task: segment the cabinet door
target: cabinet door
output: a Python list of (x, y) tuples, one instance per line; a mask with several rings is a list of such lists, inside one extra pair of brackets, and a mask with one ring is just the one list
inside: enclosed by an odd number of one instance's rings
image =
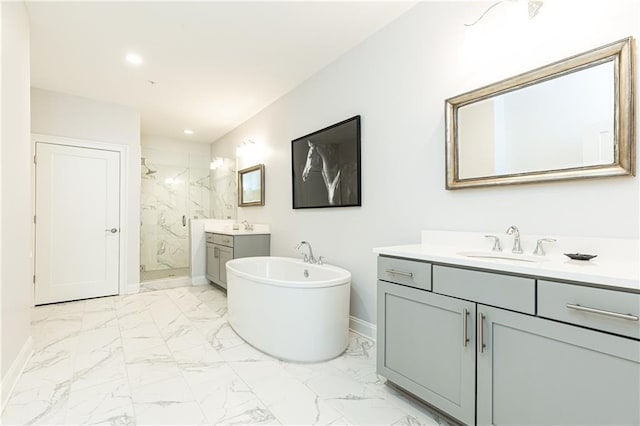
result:
[(206, 274), (207, 278), (212, 281), (217, 281), (219, 276), (219, 261), (217, 255), (217, 249), (212, 245), (207, 244), (206, 255), (207, 253)]
[(457, 299), (378, 280), (378, 344), (377, 369), (379, 374), (427, 402), (466, 423), (473, 424), (475, 412), (475, 304)]
[(226, 289), (227, 285), (227, 281), (226, 264), (229, 260), (233, 259), (233, 249), (231, 248), (220, 246), (216, 246), (218, 247), (219, 261), (219, 284)]
[[(570, 425), (605, 424), (640, 424), (640, 341), (493, 308), (478, 305), (478, 321), (483, 333), (478, 332), (478, 349), (477, 374), (478, 385), (477, 414), (478, 424), (510, 425), (519, 424), (549, 425), (554, 424)], [(480, 353), (481, 337), (485, 345)]]

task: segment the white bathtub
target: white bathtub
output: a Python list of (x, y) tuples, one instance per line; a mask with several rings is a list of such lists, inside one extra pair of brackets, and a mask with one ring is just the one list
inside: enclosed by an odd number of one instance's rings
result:
[(350, 284), (351, 274), (345, 270), (331, 265), (313, 265), (297, 259), (280, 257), (252, 257), (232, 260), (226, 263), (227, 278), (228, 316), (230, 325), (247, 342), (261, 351), (283, 360), (301, 362), (317, 362), (331, 359), (339, 355), (346, 349), (348, 342)]

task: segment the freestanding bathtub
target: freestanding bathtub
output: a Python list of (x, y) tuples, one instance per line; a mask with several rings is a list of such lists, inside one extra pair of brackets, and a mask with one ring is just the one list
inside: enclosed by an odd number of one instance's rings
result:
[(338, 357), (348, 346), (349, 306), (351, 273), (335, 266), (309, 264), (297, 259), (280, 257), (251, 257), (232, 260), (226, 263), (227, 277), (228, 317), (230, 325), (244, 340), (261, 351), (283, 360), (299, 362), (318, 362)]

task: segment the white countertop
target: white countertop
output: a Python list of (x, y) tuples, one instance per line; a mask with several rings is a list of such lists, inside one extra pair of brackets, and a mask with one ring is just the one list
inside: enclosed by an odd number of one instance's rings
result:
[(228, 235), (232, 236), (245, 235), (259, 235), (270, 234), (270, 228), (268, 224), (258, 224), (260, 223), (253, 224), (253, 231), (248, 231), (244, 229), (244, 225), (240, 224), (239, 227), (241, 229), (233, 230), (233, 223), (209, 223), (204, 225), (204, 231), (208, 233), (214, 233)]
[[(468, 257), (457, 253), (478, 250), (491, 253), (491, 242), (484, 242), (484, 234), (476, 233), (463, 233), (467, 236), (461, 237), (461, 233), (449, 233), (445, 231), (423, 231), (423, 243), (375, 248), (374, 252), (379, 254), (420, 260), (535, 276), (536, 277), (589, 283), (604, 287), (629, 290), (640, 293), (640, 270), (637, 252), (637, 240), (618, 240), (590, 239), (562, 238), (558, 236), (558, 246), (564, 242), (564, 247), (567, 252), (585, 252), (574, 247), (590, 247), (590, 253), (598, 254), (597, 258), (587, 261), (572, 260), (562, 254), (561, 248), (549, 249), (549, 253), (539, 262), (525, 262), (516, 260)], [(511, 252), (511, 239), (503, 238), (503, 249), (506, 254)], [(624, 255), (619, 255), (611, 247), (617, 247), (625, 250)], [(471, 247), (465, 244), (458, 244), (465, 239), (473, 242)], [(526, 253), (531, 254), (527, 249), (531, 244), (525, 246), (523, 238), (523, 247)], [(600, 243), (599, 250), (594, 250), (596, 243)], [(457, 234), (448, 239), (446, 234)]]
[(257, 231), (235, 230), (227, 230), (209, 229), (205, 228), (205, 232), (210, 233), (222, 234), (227, 235), (233, 236), (244, 235), (259, 235), (270, 234), (270, 232), (266, 231)]

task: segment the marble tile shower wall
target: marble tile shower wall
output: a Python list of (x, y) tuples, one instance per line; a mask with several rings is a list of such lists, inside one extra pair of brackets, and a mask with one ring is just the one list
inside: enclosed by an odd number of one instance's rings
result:
[(221, 166), (212, 171), (211, 176), (212, 185), (211, 198), (212, 218), (217, 219), (229, 219), (236, 218), (237, 194), (235, 167), (235, 161), (228, 158), (224, 158)]
[(147, 157), (146, 166), (142, 168), (141, 195), (141, 263), (147, 271), (189, 267), (189, 218), (207, 218), (211, 217), (210, 206), (210, 194), (211, 190), (209, 169), (179, 165), (169, 165), (157, 163)]

